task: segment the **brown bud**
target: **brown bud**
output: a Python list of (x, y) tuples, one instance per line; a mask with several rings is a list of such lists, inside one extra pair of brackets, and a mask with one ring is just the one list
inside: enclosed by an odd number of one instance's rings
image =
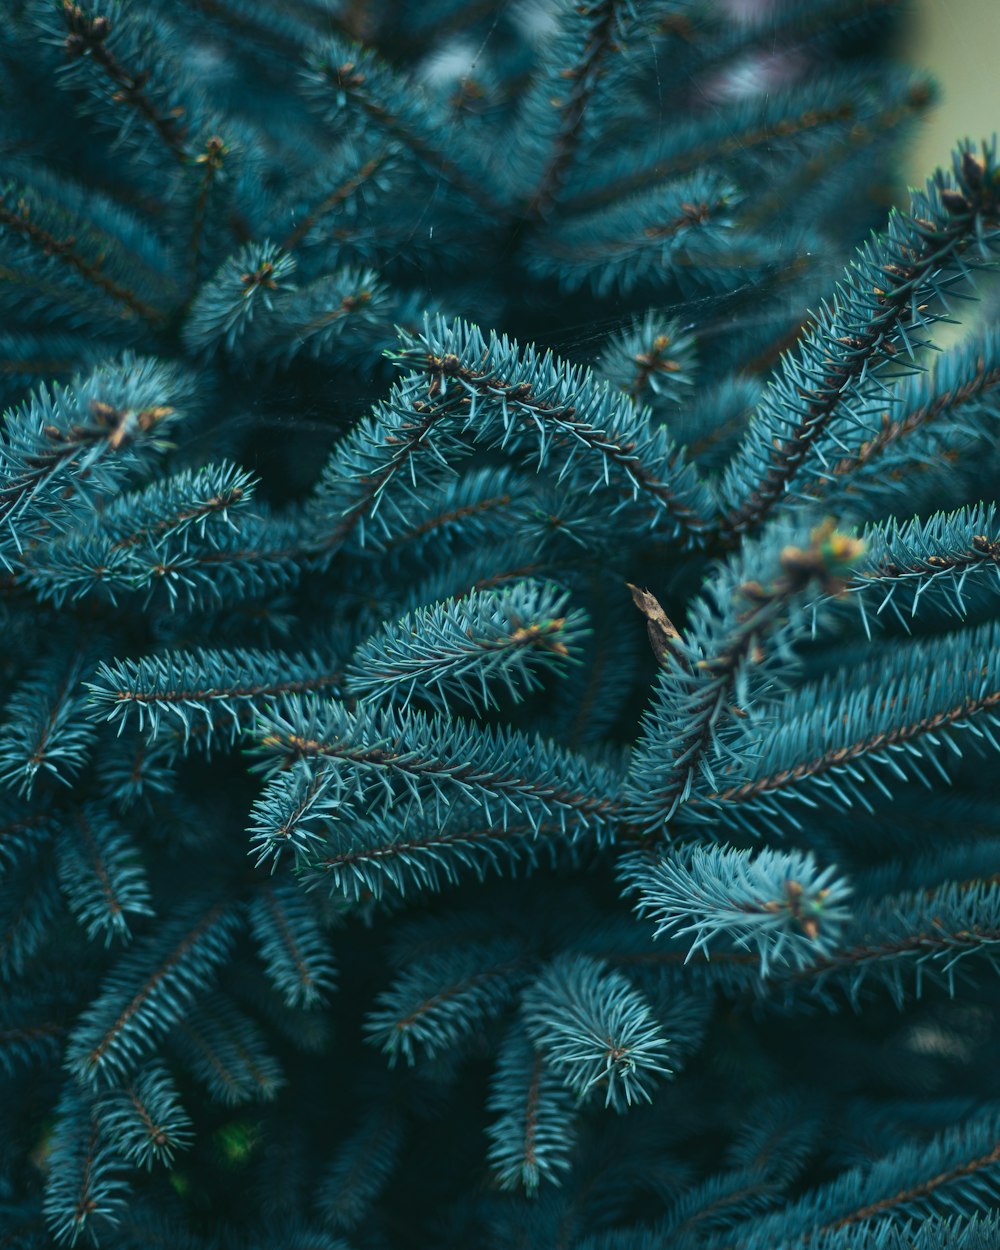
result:
[(912, 85), (908, 94), (908, 100), (911, 106), (921, 107), (925, 106), (931, 102), (933, 98), (933, 92), (929, 84), (925, 82), (917, 82)]
[(741, 584), (738, 588), (739, 592), (746, 598), (753, 602), (760, 603), (768, 601), (774, 596), (765, 589), (759, 581), (753, 580)]
[(961, 160), (962, 177), (966, 186), (972, 190), (980, 190), (983, 185), (985, 169), (983, 163), (969, 151), (964, 151)]
[(950, 189), (943, 189), (940, 194), (941, 203), (946, 210), (953, 215), (961, 215), (971, 212), (971, 206), (967, 199), (960, 192)]
[(241, 275), (241, 282), (247, 289), (247, 295), (254, 288), (258, 286), (265, 286), (271, 289), (276, 289), (277, 285), (273, 278), (274, 265), (270, 262), (266, 262), (253, 272), (248, 272)]
[(334, 71), (337, 78), (338, 84), (344, 87), (357, 87), (363, 85), (365, 78), (364, 74), (360, 73), (352, 73), (355, 67), (353, 62), (350, 61), (343, 64)]

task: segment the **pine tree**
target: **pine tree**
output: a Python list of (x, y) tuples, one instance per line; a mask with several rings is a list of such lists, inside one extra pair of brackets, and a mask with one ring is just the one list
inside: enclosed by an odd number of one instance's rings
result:
[(1000, 1244), (1000, 994), (1000, 805), (995, 782), (1000, 712), (1000, 530), (996, 510), (1000, 338), (987, 317), (942, 353), (934, 328), (965, 308), (1000, 251), (1000, 165), (995, 144), (966, 142), (904, 209), (890, 209), (895, 154), (934, 93), (929, 80), (892, 60), (895, 0), (789, 0), (742, 7), (713, 0), (532, 0), (524, 4), (388, 0), (9, 0), (0, 48), (0, 603), (5, 639), (0, 671), (0, 1245), (199, 1250), (392, 1250), (433, 1245), (503, 1250), (990, 1250)]

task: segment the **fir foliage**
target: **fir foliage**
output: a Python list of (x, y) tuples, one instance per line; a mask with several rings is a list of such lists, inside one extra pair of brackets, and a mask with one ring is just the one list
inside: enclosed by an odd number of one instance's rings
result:
[[(1000, 713), (1000, 534), (996, 500), (1000, 351), (990, 273), (1000, 252), (1000, 164), (995, 143), (966, 141), (904, 208), (888, 208), (898, 146), (933, 99), (933, 85), (890, 54), (906, 7), (891, 0), (782, 0), (733, 6), (701, 0), (533, 0), (528, 4), (390, 0), (11, 0), (0, 40), (0, 789), (0, 1245), (128, 1250), (403, 1250), (430, 1245), (492, 1250), (992, 1250), (999, 1242), (1000, 812), (995, 783)], [(943, 352), (934, 338), (979, 293), (978, 322)]]
[(717, 846), (695, 847), (687, 858), (680, 855), (650, 863), (639, 857), (621, 862), (622, 876), (629, 889), (638, 893), (637, 911), (656, 921), (655, 937), (674, 930), (679, 937), (694, 934), (688, 957), (705, 950), (714, 938), (722, 938), (738, 948), (757, 950), (762, 978), (768, 975), (769, 964), (806, 966), (839, 946), (841, 930), (850, 913), (846, 904), (851, 889), (842, 881), (835, 880), (833, 867), (820, 871), (810, 855), (765, 850), (756, 855)]
[(664, 1062), (668, 1053), (668, 1040), (663, 1037), (658, 1022), (641, 996), (621, 974), (603, 969), (600, 964), (583, 956), (567, 956), (554, 962), (533, 984), (523, 1001), (524, 1023), (537, 1048), (580, 1098), (603, 1086), (606, 1105), (622, 1110), (636, 1101), (649, 1101), (653, 1074), (670, 1074)]

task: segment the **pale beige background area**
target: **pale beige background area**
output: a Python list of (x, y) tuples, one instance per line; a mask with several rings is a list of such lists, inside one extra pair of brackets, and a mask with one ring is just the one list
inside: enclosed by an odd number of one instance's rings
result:
[(1000, 0), (915, 0), (908, 21), (910, 32), (902, 52), (909, 63), (928, 70), (939, 83), (940, 101), (923, 121), (909, 149), (905, 170), (906, 182), (920, 186), (935, 167), (947, 163), (956, 140), (967, 136), (978, 141), (1000, 131)]

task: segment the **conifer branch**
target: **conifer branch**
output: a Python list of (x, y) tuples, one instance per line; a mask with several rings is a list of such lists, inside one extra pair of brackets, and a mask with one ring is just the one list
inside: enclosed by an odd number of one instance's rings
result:
[(827, 1225), (820, 1231), (839, 1230), (861, 1221), (879, 1217), (894, 1209), (933, 1199), (939, 1189), (993, 1170), (1000, 1162), (1000, 1141), (993, 1148), (978, 1156), (958, 1164), (917, 1185), (901, 1189), (891, 1196), (874, 1201)]
[(191, 1072), (209, 1091), (212, 1097), (227, 1106), (236, 1106), (251, 1102), (267, 1102), (274, 1099), (285, 1082), (280, 1067), (266, 1049), (263, 1038), (257, 1026), (220, 994), (215, 993), (210, 1008), (196, 1007), (179, 1020), (171, 1037), (171, 1042)]
[(171, 717), (186, 741), (195, 725), (202, 719), (204, 735), (222, 731), (228, 717), (231, 740), (240, 732), (254, 710), (283, 695), (338, 688), (343, 673), (316, 655), (289, 655), (275, 652), (207, 651), (175, 652), (100, 665), (93, 681), (87, 683), (96, 710), (94, 716), (118, 722), (119, 731), (136, 718), (139, 730), (152, 740), (160, 736), (165, 717)]
[(0, 868), (5, 872), (49, 842), (58, 826), (58, 817), (48, 810), (12, 809), (7, 806), (0, 829)]
[(451, 1053), (482, 1022), (498, 1016), (506, 1009), (531, 967), (520, 943), (501, 939), (485, 945), (468, 944), (461, 950), (420, 960), (409, 967), (388, 991), (379, 997), (379, 1009), (370, 1015), (364, 1029), (369, 1040), (380, 1047), (394, 1065), (401, 1055), (410, 1066), (414, 1064), (420, 1051), (431, 1057), (443, 1049)]
[(72, 235), (59, 238), (31, 219), (29, 206), (22, 202), (16, 209), (10, 207), (0, 195), (0, 224), (7, 227), (46, 257), (54, 257), (68, 266), (82, 278), (96, 287), (124, 307), (128, 315), (140, 317), (152, 323), (161, 322), (166, 314), (145, 303), (129, 288), (115, 281), (102, 271), (102, 259), (89, 260), (77, 250), (78, 239)]
[(377, 712), (361, 707), (353, 714), (337, 702), (286, 698), (262, 717), (257, 735), (261, 753), (282, 760), (285, 768), (297, 761), (305, 761), (312, 776), (319, 765), (335, 768), (344, 779), (346, 793), (375, 794), (395, 784), (420, 803), (421, 784), (438, 805), (448, 793), (474, 800), (488, 812), (495, 803), (505, 823), (512, 814), (523, 814), (535, 826), (554, 816), (561, 822), (571, 819), (580, 828), (592, 827), (599, 837), (615, 817), (614, 783), (606, 770), (524, 736), (424, 716), (415, 712)]
[(22, 562), (25, 549), (39, 536), (57, 534), (78, 518), (77, 501), (81, 498), (112, 494), (125, 474), (138, 468), (149, 454), (163, 449), (163, 436), (180, 415), (173, 405), (161, 403), (165, 393), (182, 391), (178, 378), (162, 366), (128, 357), (118, 368), (100, 368), (71, 387), (40, 391), (8, 416), (5, 441), (0, 453), (0, 561), (10, 570)]
[(631, 158), (629, 173), (619, 172), (614, 168), (602, 170), (603, 179), (588, 178), (584, 187), (570, 197), (564, 207), (567, 213), (588, 212), (616, 202), (667, 179), (741, 157), (774, 143), (782, 143), (799, 136), (837, 134), (867, 115), (869, 108), (878, 107), (874, 98), (857, 79), (840, 80), (832, 79), (805, 92), (801, 89), (769, 94), (763, 103), (755, 101), (718, 114), (711, 125), (683, 126), (661, 138), (647, 160)]
[(916, 721), (902, 724), (891, 730), (874, 734), (843, 747), (834, 748), (810, 760), (746, 784), (708, 796), (710, 801), (722, 803), (739, 803), (769, 792), (782, 789), (804, 779), (818, 776), (833, 768), (840, 768), (866, 755), (915, 741), (922, 736), (967, 720), (979, 713), (988, 712), (1000, 705), (1000, 690), (994, 690), (978, 698), (969, 698), (956, 705)]
[(555, 1076), (542, 1054), (534, 1049), (524, 1031), (519, 1027), (513, 1029), (502, 1044), (488, 1107), (498, 1117), (486, 1129), (490, 1140), (489, 1159), (501, 1188), (510, 1190), (520, 1187), (530, 1196), (536, 1195), (542, 1179), (559, 1184), (560, 1176), (570, 1168), (570, 1153), (575, 1137), (574, 1097)]
[(203, 470), (184, 471), (139, 491), (119, 496), (85, 525), (78, 524), (65, 535), (30, 550), (20, 578), (41, 597), (60, 604), (70, 597), (74, 601), (101, 589), (113, 599), (117, 591), (146, 589), (160, 567), (164, 576), (173, 554), (178, 551), (187, 556), (203, 542), (211, 549), (220, 537), (237, 529), (236, 519), (252, 498), (255, 484), (250, 476), (226, 462)]
[(155, 1061), (141, 1070), (129, 1084), (101, 1095), (95, 1102), (95, 1112), (103, 1134), (115, 1141), (121, 1154), (135, 1165), (149, 1169), (156, 1162), (170, 1166), (175, 1152), (189, 1147), (193, 1143), (192, 1123), (180, 1103), (174, 1084), (167, 1070)]
[(554, 360), (492, 334), (487, 340), (473, 326), (448, 325), (439, 319), (429, 323), (419, 339), (407, 336), (393, 357), (404, 367), (419, 371), (413, 380), (429, 379), (425, 393), (412, 405), (440, 417), (447, 415), (485, 442), (516, 449), (538, 439), (537, 462), (541, 468), (561, 449), (565, 457), (561, 476), (567, 475), (579, 448), (588, 452), (598, 467), (597, 481), (662, 509), (694, 546), (710, 521), (700, 513), (707, 508), (706, 489), (662, 433), (651, 429), (646, 411), (637, 412), (624, 396), (617, 401), (585, 371), (575, 371), (564, 381), (553, 376)]
[(636, 909), (640, 915), (652, 917), (657, 926), (654, 936), (673, 931), (678, 937), (695, 936), (689, 954), (706, 949), (712, 940), (720, 938), (759, 954), (763, 979), (776, 967), (812, 965), (823, 952), (833, 952), (849, 912), (845, 902), (852, 891), (846, 881), (835, 878), (835, 869), (819, 870), (812, 856), (764, 850), (756, 855), (719, 847), (695, 848), (689, 853), (655, 860), (642, 855), (623, 859), (619, 870), (627, 891), (639, 894)]
[[(661, 831), (682, 805), (695, 802), (699, 790), (715, 786), (716, 761), (730, 753), (729, 739), (739, 735), (740, 703), (761, 704), (769, 675), (773, 682), (788, 659), (789, 641), (798, 631), (806, 609), (806, 592), (815, 579), (833, 596), (842, 592), (850, 566), (860, 553), (861, 545), (827, 523), (812, 530), (808, 548), (778, 541), (747, 544), (742, 554), (718, 575), (691, 617), (690, 636), (673, 642), (669, 662), (661, 667), (655, 704), (646, 719), (644, 737), (630, 767), (628, 818), (653, 831)], [(778, 571), (769, 566), (777, 548)]]
[(198, 994), (210, 985), (219, 966), (227, 959), (240, 922), (239, 913), (230, 904), (216, 903), (194, 922), (175, 923), (155, 935), (117, 965), (98, 996), (76, 1026), (67, 1049), (67, 1065), (82, 1082), (91, 1085), (108, 1085), (125, 1076), (165, 1033), (179, 1020)]
[[(809, 1192), (780, 1211), (755, 1219), (743, 1227), (739, 1250), (763, 1250), (778, 1231), (790, 1246), (834, 1246), (843, 1230), (878, 1219), (884, 1231), (887, 1219), (929, 1221), (929, 1217), (953, 1213), (956, 1205), (972, 1199), (977, 1205), (992, 1200), (1000, 1188), (1000, 1152), (996, 1115), (988, 1111), (934, 1134), (927, 1141), (907, 1143), (862, 1167), (851, 1168), (836, 1179)], [(720, 1244), (720, 1250), (735, 1250), (735, 1243), (730, 1238)]]
[[(880, 700), (862, 701), (843, 696), (843, 674), (826, 685), (818, 716), (794, 717), (793, 707), (801, 695), (794, 696), (786, 706), (787, 721), (772, 733), (769, 743), (743, 782), (715, 790), (703, 799), (718, 814), (736, 813), (744, 805), (769, 803), (770, 795), (790, 799), (801, 793), (808, 802), (809, 783), (822, 785), (828, 799), (843, 801), (850, 795), (870, 807), (859, 786), (867, 781), (888, 794), (876, 770), (883, 770), (905, 779), (904, 763), (917, 770), (924, 759), (934, 763), (936, 747), (963, 728), (974, 733), (978, 739), (998, 750), (990, 730), (1000, 706), (1000, 674), (996, 673), (995, 625), (980, 628), (956, 649), (954, 638), (949, 644), (914, 645), (906, 654), (906, 664)], [(828, 775), (837, 776), (839, 788), (828, 784)], [(929, 667), (931, 649), (938, 667)], [(785, 755), (791, 745), (795, 760)], [(801, 691), (807, 700), (816, 692)], [(814, 736), (821, 720), (826, 727)], [(856, 669), (851, 680), (858, 680)]]
[(79, 366), (81, 355), (86, 356), (85, 344), (69, 337), (56, 335), (50, 336), (7, 335), (3, 340), (3, 354), (0, 358), (0, 374), (19, 381), (25, 387), (37, 376), (55, 378), (68, 376)]
[(311, 84), (314, 96), (322, 109), (334, 120), (345, 103), (362, 112), (373, 126), (385, 132), (416, 156), (419, 161), (495, 218), (507, 216), (506, 210), (489, 191), (489, 181), (482, 170), (474, 169), (468, 153), (462, 152), (459, 160), (449, 153), (441, 135), (435, 134), (439, 127), (437, 120), (412, 90), (408, 92), (391, 71), (371, 53), (356, 45), (337, 43), (328, 45), (313, 58)]
[[(473, 525), (484, 535), (494, 531), (503, 516), (516, 502), (513, 482), (505, 489), (508, 478), (499, 478), (494, 489), (490, 488), (499, 475), (491, 471), (483, 482), (486, 494), (479, 491), (481, 474), (469, 474), (458, 481), (440, 501), (441, 508), (425, 508), (426, 515), (412, 517), (410, 527), (400, 530), (384, 540), (385, 551), (392, 552), (409, 543), (415, 543), (431, 536), (441, 543), (452, 530), (464, 536)], [(377, 538), (369, 545), (376, 546)]]
[[(555, 846), (568, 846), (562, 825), (555, 821), (535, 823), (509, 821), (506, 827), (500, 826), (475, 807), (452, 804), (443, 822), (435, 817), (416, 817), (406, 809), (380, 815), (377, 821), (367, 821), (358, 813), (344, 811), (342, 820), (336, 807), (325, 821), (326, 831), (315, 847), (299, 832), (302, 845), (298, 870), (303, 880), (352, 902), (405, 894), (411, 889), (439, 890), (462, 879), (466, 871), (480, 879), (516, 862), (529, 868), (546, 852), (552, 859)], [(300, 813), (305, 816), (316, 796), (316, 791), (308, 791)], [(285, 837), (290, 839), (294, 816), (285, 825)]]
[(84, 8), (73, 0), (61, 0), (61, 14), (67, 33), (64, 43), (65, 54), (70, 61), (79, 61), (86, 58), (99, 67), (114, 89), (112, 100), (136, 111), (158, 136), (175, 160), (184, 163), (189, 158), (185, 143), (186, 129), (181, 120), (183, 113), (177, 110), (167, 113), (160, 111), (145, 90), (149, 77), (148, 72), (130, 73), (117, 59), (107, 43), (112, 31), (111, 21), (105, 16), (89, 16)]
[[(912, 388), (916, 392), (911, 403), (909, 390), (901, 397), (902, 402), (896, 409), (883, 411), (877, 430), (852, 453), (839, 459), (832, 468), (832, 475), (828, 480), (829, 488), (844, 484), (850, 490), (853, 479), (866, 469), (878, 467), (879, 461), (894, 451), (912, 435), (940, 422), (945, 415), (957, 425), (963, 409), (993, 398), (993, 393), (1000, 384), (1000, 360), (995, 336), (990, 335), (979, 345), (973, 343), (974, 356), (967, 348), (958, 348), (954, 364), (947, 356), (921, 386)], [(828, 482), (820, 480), (810, 489), (813, 495), (821, 497)], [(941, 373), (946, 379), (942, 388), (938, 384)]]
[(319, 1204), (328, 1227), (349, 1232), (360, 1226), (368, 1215), (371, 1206), (388, 1185), (398, 1162), (404, 1139), (403, 1126), (394, 1111), (380, 1108), (368, 1114), (357, 1131), (347, 1137), (334, 1157), (320, 1185)]
[[(561, 225), (557, 235), (537, 234), (525, 249), (526, 262), (535, 274), (556, 279), (565, 290), (573, 292), (588, 285), (602, 297), (617, 291), (627, 293), (641, 286), (661, 287), (675, 280), (680, 270), (710, 279), (722, 268), (755, 271), (786, 257), (787, 247), (775, 249), (773, 240), (759, 240), (734, 231), (733, 224), (740, 197), (734, 186), (708, 175), (699, 174), (672, 183), (646, 196), (629, 198), (620, 208), (582, 216)], [(752, 255), (756, 246), (759, 258)]]
[(838, 165), (843, 165), (861, 149), (884, 142), (888, 135), (919, 117), (935, 104), (937, 93), (934, 80), (918, 75), (899, 96), (894, 94), (884, 106), (875, 110), (832, 140), (825, 150), (818, 151), (790, 180), (781, 196), (764, 194), (749, 207), (744, 219), (749, 227), (764, 228), (767, 222), (779, 220), (783, 216), (788, 196), (805, 198), (814, 188), (822, 189), (836, 178)]
[(869, 526), (865, 533), (866, 555), (854, 571), (847, 589), (858, 605), (866, 632), (870, 636), (869, 601), (879, 597), (876, 617), (887, 608), (908, 628), (921, 605), (931, 603), (962, 618), (966, 613), (965, 586), (981, 586), (984, 578), (995, 577), (1000, 589), (1000, 545), (995, 505), (981, 505), (949, 514), (938, 514), (925, 522), (917, 518), (909, 522)]
[(327, 194), (321, 201), (304, 214), (298, 222), (280, 242), (282, 252), (291, 253), (301, 243), (319, 221), (337, 210), (382, 169), (391, 158), (391, 149), (383, 149), (363, 163), (357, 171)]
[(218, 135), (211, 135), (206, 141), (203, 149), (194, 159), (194, 164), (203, 166), (203, 171), (195, 201), (188, 252), (193, 281), (197, 282), (199, 254), (204, 230), (210, 195), (229, 150), (223, 138)]
[(20, 870), (0, 882), (0, 975), (8, 981), (21, 975), (29, 962), (43, 944), (55, 919), (60, 913), (60, 898), (56, 883), (51, 874), (44, 873), (42, 863), (37, 859), (19, 866)]
[(357, 532), (359, 542), (364, 546), (367, 518), (374, 517), (379, 507), (384, 517), (383, 498), (393, 480), (415, 472), (410, 463), (423, 453), (436, 460), (429, 437), (436, 426), (446, 424), (446, 415), (423, 403), (412, 405), (412, 414), (398, 411), (398, 404), (391, 402), (376, 409), (374, 415), (336, 447), (310, 507), (311, 528), (315, 534), (310, 546), (318, 553), (335, 553)]
[(31, 795), (37, 781), (45, 777), (68, 785), (82, 767), (94, 742), (94, 732), (81, 719), (82, 701), (80, 695), (81, 680), (87, 667), (84, 657), (70, 652), (68, 662), (50, 659), (19, 685), (6, 707), (2, 734), (0, 738), (0, 779), (26, 797)]
[(99, 1228), (117, 1224), (124, 1210), (128, 1189), (123, 1179), (120, 1158), (102, 1132), (95, 1110), (86, 1097), (71, 1086), (67, 1086), (59, 1103), (44, 1197), (45, 1220), (52, 1235), (62, 1244), (74, 1245), (82, 1234), (96, 1241)]
[(805, 993), (833, 1006), (835, 990), (856, 1005), (873, 982), (886, 988), (898, 1006), (905, 1002), (909, 993), (918, 998), (928, 982), (942, 984), (952, 993), (970, 958), (976, 958), (995, 968), (1000, 960), (1000, 894), (995, 880), (980, 877), (964, 882), (947, 882), (936, 889), (887, 895), (859, 906), (836, 948), (820, 955), (811, 964), (781, 972), (772, 985), (779, 996)]
[(620, 33), (620, 27), (630, 8), (626, 0), (586, 0), (575, 8), (586, 28), (583, 45), (576, 63), (559, 68), (559, 77), (568, 83), (565, 97), (550, 101), (559, 111), (559, 120), (542, 174), (524, 209), (527, 219), (540, 219), (548, 216), (566, 181), (569, 169), (577, 153), (585, 114), (606, 68), (606, 62)]
[(496, 592), (473, 591), (453, 604), (438, 604), (391, 623), (357, 650), (348, 665), (345, 692), (374, 703), (408, 703), (415, 694), (440, 710), (456, 700), (482, 712), (496, 705), (495, 686), (500, 686), (516, 702), (540, 685), (536, 672), (556, 668), (574, 659), (577, 639), (586, 631), (585, 617), (577, 610), (567, 611), (568, 596), (547, 585), (522, 582)]
[(67, 1022), (55, 1020), (43, 1020), (39, 1022), (29, 1022), (21, 1018), (12, 1025), (5, 1023), (0, 1024), (0, 1065), (8, 1076), (14, 1075), (25, 1062), (45, 1062), (54, 1063), (61, 1052), (63, 1039), (68, 1029)]
[(604, 1088), (606, 1105), (622, 1110), (636, 1102), (651, 1101), (650, 1086), (657, 1075), (669, 1075), (672, 1070), (665, 1065), (668, 1044), (643, 997), (620, 975), (586, 956), (563, 956), (552, 963), (523, 995), (523, 1021), (532, 1041), (581, 1100), (597, 1088)]
[(152, 916), (153, 911), (148, 883), (135, 845), (107, 813), (93, 805), (81, 807), (74, 823), (62, 837), (59, 847), (59, 879), (70, 909), (92, 938), (102, 932), (108, 945), (114, 937), (131, 939), (130, 916)]
[[(862, 250), (835, 301), (823, 308), (796, 357), (786, 357), (780, 384), (773, 384), (762, 424), (770, 421), (774, 444), (762, 453), (752, 446), (747, 458), (767, 465), (741, 503), (726, 514), (718, 535), (723, 544), (737, 542), (742, 534), (760, 524), (775, 505), (789, 494), (795, 477), (835, 416), (878, 384), (876, 375), (895, 359), (900, 348), (911, 354), (922, 330), (939, 315), (927, 309), (947, 287), (968, 276), (971, 266), (988, 264), (997, 245), (1000, 216), (1000, 181), (995, 176), (995, 153), (986, 151), (982, 162), (967, 149), (955, 163), (953, 182), (943, 175), (928, 185), (926, 195), (915, 194), (911, 214), (893, 216), (887, 233)], [(750, 429), (750, 444), (763, 436), (764, 429)]]
[(655, 408), (660, 403), (669, 403), (672, 407), (683, 402), (695, 379), (695, 337), (676, 320), (667, 319), (655, 311), (650, 311), (641, 320), (637, 320), (627, 329), (613, 336), (606, 345), (597, 364), (596, 371), (637, 403), (646, 402)]
[(259, 888), (250, 908), (251, 927), (265, 963), (268, 975), (289, 1006), (313, 1007), (322, 1005), (337, 981), (334, 962), (317, 915), (308, 898), (293, 884), (266, 883)]
[(182, 4), (198, 13), (222, 23), (230, 30), (260, 45), (261, 52), (269, 59), (277, 51), (288, 60), (298, 62), (317, 36), (327, 34), (331, 23), (337, 23), (337, 15), (326, 7), (321, 8), (318, 15), (311, 13), (309, 4), (284, 3), (280, 13), (273, 12), (268, 6), (248, 5), (239, 0), (181, 0)]

